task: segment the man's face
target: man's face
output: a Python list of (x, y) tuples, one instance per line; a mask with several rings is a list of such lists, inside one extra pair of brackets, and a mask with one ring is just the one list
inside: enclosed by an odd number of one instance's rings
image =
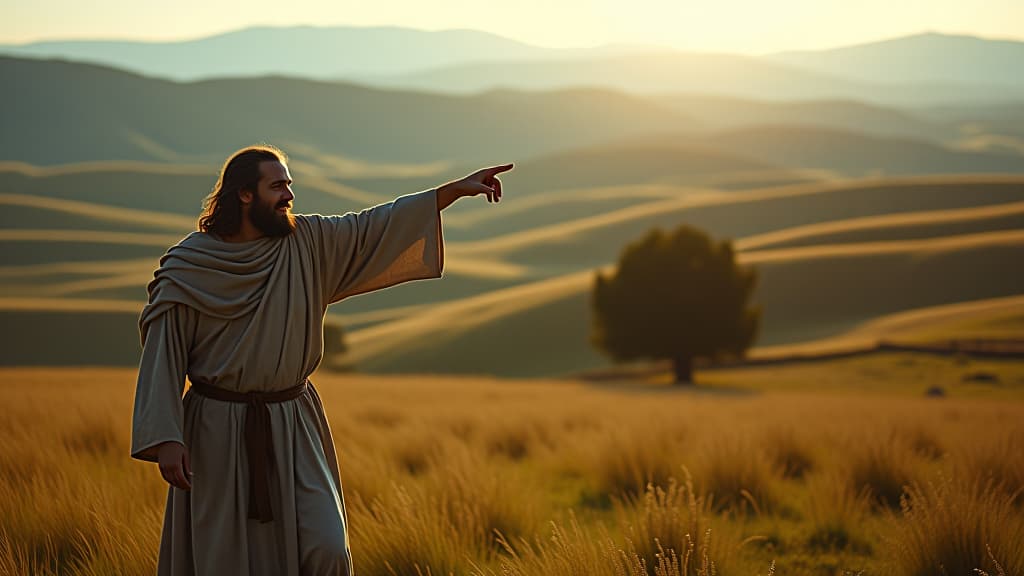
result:
[(292, 201), (294, 197), (291, 188), (292, 180), (286, 166), (278, 161), (265, 161), (260, 164), (261, 178), (258, 185), (257, 192), (250, 207), (249, 216), (251, 223), (265, 235), (275, 237), (287, 236), (295, 231), (295, 220), (291, 212)]

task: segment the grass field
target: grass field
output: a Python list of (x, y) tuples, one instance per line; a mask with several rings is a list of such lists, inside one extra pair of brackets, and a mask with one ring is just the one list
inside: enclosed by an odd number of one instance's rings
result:
[[(881, 354), (823, 362), (698, 372), (699, 387), (682, 391), (660, 381), (587, 383), (564, 380), (507, 380), (450, 376), (396, 377), (320, 373), (314, 379), (325, 403), (339, 452), (357, 574), (425, 574), (710, 574), (768, 574), (880, 573), (902, 575), (967, 574), (978, 567), (992, 574), (1024, 572), (1024, 454), (1024, 361), (987, 361), (908, 354)], [(153, 572), (167, 487), (155, 466), (128, 458), (134, 371), (108, 368), (0, 369), (0, 399), (6, 411), (0, 422), (0, 574), (140, 574)], [(934, 385), (946, 389), (945, 398), (926, 398), (923, 392)]]

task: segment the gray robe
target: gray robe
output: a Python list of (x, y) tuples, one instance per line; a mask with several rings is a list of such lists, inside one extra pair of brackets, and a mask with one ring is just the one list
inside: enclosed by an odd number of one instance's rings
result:
[(323, 354), (323, 321), (327, 305), (349, 296), (417, 279), (440, 278), (443, 267), (443, 242), (435, 189), (398, 197), (392, 202), (340, 216), (296, 215), (297, 231), (286, 237), (231, 243), (200, 232), (190, 234), (165, 254), (149, 288), (150, 300), (139, 319), (143, 346), (134, 405), (131, 457), (153, 461), (141, 452), (164, 441), (178, 441), (189, 447), (193, 474), (191, 492), (169, 487), (157, 571), (162, 576), (253, 574), (289, 576), (352, 573), (347, 523), (334, 444), (320, 399), (314, 387), (295, 400), (270, 404), (274, 460), (271, 493), (274, 521), (265, 524), (248, 518), (248, 484), (244, 431), (246, 405), (210, 399), (184, 390), (185, 378), (240, 392), (281, 390), (302, 382), (317, 368)]

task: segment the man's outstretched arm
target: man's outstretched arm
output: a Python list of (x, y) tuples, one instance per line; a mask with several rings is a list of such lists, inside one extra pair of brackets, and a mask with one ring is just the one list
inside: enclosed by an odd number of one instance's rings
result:
[(444, 184), (437, 189), (437, 207), (439, 211), (449, 206), (458, 198), (483, 194), (487, 196), (488, 202), (499, 202), (501, 197), (501, 181), (496, 177), (499, 173), (511, 170), (514, 164), (508, 164), (481, 169), (461, 179)]

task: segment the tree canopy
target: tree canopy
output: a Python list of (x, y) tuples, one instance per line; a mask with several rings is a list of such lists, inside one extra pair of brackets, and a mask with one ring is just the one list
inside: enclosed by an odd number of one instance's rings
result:
[(757, 282), (757, 271), (737, 265), (731, 241), (713, 242), (706, 233), (688, 226), (681, 226), (667, 233), (657, 228), (622, 250), (616, 271), (606, 276), (596, 272), (591, 301), (593, 316), (591, 340), (596, 347), (616, 361), (643, 359), (667, 359), (673, 361), (677, 383), (692, 383), (692, 360), (699, 357), (715, 360), (731, 357), (742, 357), (754, 341), (760, 324), (761, 307), (747, 305)]

